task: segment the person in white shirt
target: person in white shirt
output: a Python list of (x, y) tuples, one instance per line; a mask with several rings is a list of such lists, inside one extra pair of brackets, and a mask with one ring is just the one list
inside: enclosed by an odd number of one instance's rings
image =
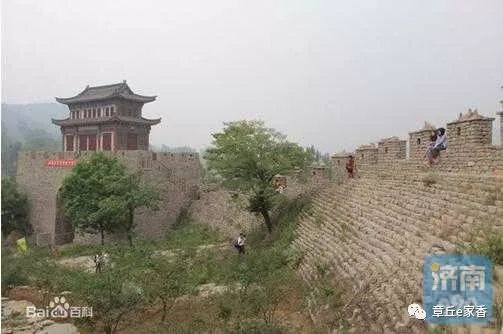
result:
[(242, 233), (240, 233), (238, 238), (237, 239), (234, 243), (235, 248), (237, 249), (239, 254), (244, 254), (245, 252), (245, 243), (246, 239), (244, 234)]
[(427, 155), (429, 162), (430, 165), (432, 165), (440, 155), (440, 151), (448, 149), (447, 148), (447, 137), (444, 128), (440, 128), (435, 131), (435, 133), (436, 139), (434, 144), (429, 146), (427, 150)]

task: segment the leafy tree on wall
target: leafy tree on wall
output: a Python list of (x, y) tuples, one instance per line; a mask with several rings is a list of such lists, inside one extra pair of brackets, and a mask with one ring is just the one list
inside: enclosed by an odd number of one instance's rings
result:
[(265, 224), (269, 232), (272, 232), (273, 226), (270, 214), (276, 203), (277, 193), (272, 184), (273, 177), (277, 174), (285, 174), (296, 168), (303, 168), (312, 161), (312, 155), (300, 146), (287, 140), (286, 136), (273, 129), (265, 127), (264, 123), (260, 121), (238, 121), (224, 124), (223, 132), (213, 134), (213, 146), (205, 152), (205, 157), (209, 170), (217, 175), (222, 181), (224, 185), (248, 195), (249, 201), (249, 211), (262, 215)]
[(28, 219), (28, 204), (26, 196), (18, 191), (16, 183), (12, 179), (8, 178), (9, 179), (2, 179), (1, 184), (2, 187), (1, 192), (1, 203), (2, 207), (1, 214), (1, 229), (3, 234), (6, 235), (15, 230), (27, 235), (31, 233), (31, 228)]
[(131, 247), (133, 244), (133, 231), (135, 226), (134, 221), (134, 213), (137, 208), (145, 207), (157, 210), (158, 208), (157, 204), (160, 199), (159, 194), (156, 190), (142, 183), (141, 176), (139, 173), (133, 173), (128, 175), (120, 182), (115, 190), (119, 194), (120, 198), (119, 199), (124, 207), (125, 216), (124, 221), (121, 227), (126, 233), (127, 238)]
[(124, 166), (115, 158), (108, 157), (102, 153), (94, 153), (79, 162), (63, 182), (62, 195), (65, 212), (73, 222), (76, 228), (89, 233), (99, 233), (101, 237), (101, 242), (103, 246), (105, 232), (125, 231), (129, 241), (132, 245), (132, 233), (134, 226), (134, 210), (140, 206), (153, 207), (158, 198), (156, 192), (147, 186), (141, 184), (139, 176), (135, 174), (128, 174)]

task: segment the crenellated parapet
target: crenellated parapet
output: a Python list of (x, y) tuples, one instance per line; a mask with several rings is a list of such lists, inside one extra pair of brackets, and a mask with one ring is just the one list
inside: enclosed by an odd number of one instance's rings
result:
[(376, 145), (372, 143), (367, 145), (362, 145), (356, 149), (355, 153), (356, 157), (356, 164), (357, 168), (367, 168), (371, 166), (376, 165), (378, 160), (378, 149)]
[(378, 150), (378, 163), (382, 163), (393, 162), (397, 160), (402, 160), (406, 158), (406, 141), (402, 140), (397, 137), (389, 137), (391, 138), (386, 138), (379, 141), (377, 146)]
[(337, 169), (341, 169), (342, 171), (345, 167), (347, 161), (352, 154), (354, 157), (354, 153), (347, 152), (343, 151), (343, 152), (336, 153), (331, 156), (331, 158), (332, 168)]
[(420, 130), (414, 131), (409, 133), (409, 158), (412, 160), (425, 160), (425, 153), (427, 149), (431, 142), (431, 138), (434, 134), (435, 128), (431, 123), (425, 122), (424, 126)]
[(458, 119), (447, 124), (447, 137), (449, 141), (449, 147), (457, 150), (462, 149), (465, 145), (478, 147), (491, 145), (492, 141), (492, 124), (494, 118), (485, 117), (479, 114), (477, 110), (473, 110), (469, 109), (467, 113), (459, 115)]
[[(477, 110), (469, 110), (465, 113), (459, 115), (457, 119), (445, 125), (447, 137), (447, 149), (441, 152), (438, 160), (431, 168), (449, 172), (486, 173), (492, 173), (497, 170), (503, 170), (503, 147), (492, 145), (492, 124), (494, 118), (482, 116)], [(409, 141), (394, 137), (382, 139), (376, 144), (361, 145), (354, 153), (357, 170), (368, 172), (376, 171), (383, 168), (398, 168), (402, 170), (423, 169), (427, 164), (426, 152), (429, 146), (433, 144), (436, 127), (426, 122), (420, 130), (409, 132)], [(344, 166), (350, 154), (337, 154), (332, 157), (333, 166)]]

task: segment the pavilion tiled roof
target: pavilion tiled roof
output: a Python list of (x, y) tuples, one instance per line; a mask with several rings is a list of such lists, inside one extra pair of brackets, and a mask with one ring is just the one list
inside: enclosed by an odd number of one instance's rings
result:
[(144, 103), (153, 102), (156, 98), (156, 96), (145, 96), (134, 93), (127, 84), (125, 80), (121, 83), (91, 87), (87, 86), (82, 92), (73, 97), (65, 98), (55, 98), (57, 101), (63, 104), (69, 104), (86, 102), (104, 100), (116, 97), (117, 98), (121, 98), (132, 101)]
[(52, 123), (61, 126), (89, 125), (97, 124), (114, 123), (121, 122), (133, 124), (148, 125), (155, 125), (160, 123), (161, 118), (155, 119), (151, 119), (131, 117), (127, 116), (113, 115), (114, 116), (107, 117), (71, 119), (72, 118), (60, 119), (52, 119)]

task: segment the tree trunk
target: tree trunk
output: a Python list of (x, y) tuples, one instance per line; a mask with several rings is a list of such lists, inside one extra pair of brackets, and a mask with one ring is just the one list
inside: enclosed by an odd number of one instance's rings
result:
[(268, 210), (264, 209), (260, 211), (264, 219), (265, 224), (268, 230), (269, 235), (271, 232), (272, 234), (272, 224), (270, 216)]
[(104, 246), (104, 231), (103, 227), (100, 231), (101, 235), (101, 245)]
[(167, 312), (167, 301), (163, 299), (162, 300), (163, 305), (162, 312), (162, 317), (161, 321), (164, 322), (166, 318)]
[(127, 231), (127, 237), (128, 243), (130, 247), (133, 247), (133, 243), (132, 236), (130, 231)]
[(129, 207), (128, 214), (128, 221), (126, 235), (127, 233), (127, 239), (130, 247), (133, 247), (133, 238), (132, 233), (133, 225), (134, 213), (134, 209), (130, 208)]

